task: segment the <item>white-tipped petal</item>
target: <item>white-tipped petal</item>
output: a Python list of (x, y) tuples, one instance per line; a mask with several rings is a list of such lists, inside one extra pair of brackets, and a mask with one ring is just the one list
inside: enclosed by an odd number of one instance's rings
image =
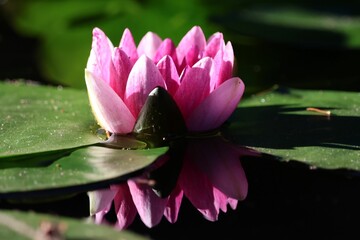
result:
[(115, 133), (123, 134), (131, 132), (135, 123), (135, 119), (123, 101), (115, 92), (110, 86), (87, 70), (85, 68), (85, 77), (88, 94), (91, 106), (94, 114), (97, 120), (101, 127), (110, 132)]

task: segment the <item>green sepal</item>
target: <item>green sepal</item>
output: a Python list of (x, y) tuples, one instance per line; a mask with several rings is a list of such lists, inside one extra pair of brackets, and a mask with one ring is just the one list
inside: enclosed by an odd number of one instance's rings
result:
[(140, 112), (133, 131), (134, 135), (139, 139), (148, 143), (151, 147), (167, 145), (169, 141), (185, 135), (187, 131), (186, 124), (181, 112), (176, 103), (166, 90), (161, 87), (156, 87), (149, 95), (143, 107)]

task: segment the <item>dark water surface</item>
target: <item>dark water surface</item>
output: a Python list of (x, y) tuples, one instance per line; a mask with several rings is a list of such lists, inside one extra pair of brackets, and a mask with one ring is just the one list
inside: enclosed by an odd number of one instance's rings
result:
[[(138, 216), (128, 230), (148, 236), (154, 239), (195, 239), (195, 236), (201, 236), (201, 239), (252, 239), (256, 237), (273, 237), (279, 239), (313, 239), (316, 235), (323, 239), (346, 239), (356, 234), (358, 227), (358, 218), (360, 211), (360, 196), (359, 192), (360, 186), (360, 177), (349, 172), (337, 170), (312, 170), (306, 165), (295, 162), (281, 162), (277, 160), (262, 158), (243, 158), (242, 162), (249, 184), (249, 191), (246, 199), (239, 202), (236, 210), (228, 209), (228, 213), (220, 213), (218, 222), (208, 222), (191, 204), (185, 197), (181, 206), (178, 221), (174, 224), (170, 224), (164, 217), (160, 224), (148, 230)], [(68, 199), (38, 204), (15, 204), (4, 201), (0, 203), (1, 209), (13, 209), (34, 210), (40, 212), (85, 219), (88, 215), (89, 203), (86, 193), (80, 193)]]

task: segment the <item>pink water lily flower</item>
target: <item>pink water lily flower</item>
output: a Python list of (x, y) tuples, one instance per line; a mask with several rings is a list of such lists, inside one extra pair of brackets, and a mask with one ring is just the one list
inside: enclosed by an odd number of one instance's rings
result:
[[(131, 179), (122, 184), (113, 185), (108, 189), (90, 192), (90, 212), (95, 218), (97, 223), (104, 223), (104, 217), (110, 210), (113, 204), (117, 218), (115, 225), (118, 229), (125, 229), (132, 223), (137, 215), (139, 215), (144, 224), (150, 228), (159, 224), (164, 216), (170, 223), (174, 223), (178, 220), (178, 215), (182, 201), (184, 197), (188, 198), (194, 207), (209, 221), (217, 221), (220, 212), (226, 212), (229, 205), (232, 209), (236, 209), (238, 202), (246, 198), (248, 190), (248, 182), (240, 161), (241, 156), (258, 156), (257, 152), (238, 147), (220, 138), (211, 138), (204, 141), (191, 141), (187, 147), (179, 176), (173, 189), (167, 197), (160, 198), (148, 183), (152, 180), (145, 181), (139, 181), (135, 179)], [(170, 179), (164, 179), (166, 182)]]
[(156, 33), (148, 32), (141, 40), (137, 46), (129, 29), (125, 29), (119, 44), (116, 48), (101, 29), (95, 27), (93, 34), (92, 47), (85, 71), (85, 77), (90, 103), (94, 114), (100, 126), (109, 132), (119, 134), (126, 134), (132, 131), (137, 118), (148, 96), (154, 88), (159, 87), (166, 89), (176, 102), (185, 120), (188, 130), (197, 132), (211, 130), (220, 126), (226, 121), (236, 108), (244, 92), (244, 84), (239, 77), (233, 77), (234, 57), (233, 49), (230, 42), (225, 43), (222, 32), (214, 33), (207, 41), (202, 30), (199, 26), (194, 26), (181, 40), (177, 46), (169, 38), (162, 40)]

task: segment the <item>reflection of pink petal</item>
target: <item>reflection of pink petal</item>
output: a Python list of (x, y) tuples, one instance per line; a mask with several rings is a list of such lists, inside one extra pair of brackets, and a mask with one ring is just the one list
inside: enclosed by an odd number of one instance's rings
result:
[(145, 55), (151, 59), (154, 59), (156, 53), (158, 49), (162, 42), (161, 38), (156, 34), (152, 32), (148, 32), (148, 33), (144, 35), (139, 44), (137, 49), (138, 53), (139, 56), (144, 55)]
[(129, 108), (133, 115), (137, 117), (147, 98), (149, 93), (155, 88), (159, 86), (165, 88), (165, 84), (164, 80), (159, 71), (152, 60), (144, 55), (142, 55), (135, 64), (132, 69), (129, 75), (125, 93), (125, 103)]
[(135, 123), (135, 119), (127, 107), (122, 100), (113, 90), (110, 86), (101, 80), (96, 77), (89, 71), (85, 70), (85, 77), (90, 103), (95, 116), (98, 122), (104, 129), (113, 133), (127, 133), (131, 132), (133, 128)]
[(138, 58), (137, 50), (136, 45), (134, 41), (133, 37), (129, 29), (127, 28), (126, 28), (123, 33), (122, 37), (119, 44), (119, 48), (127, 54), (131, 63), (131, 65), (135, 65), (134, 64)]
[(228, 198), (225, 194), (215, 187), (213, 187), (214, 201), (215, 208), (216, 208), (219, 213), (220, 208), (223, 212), (225, 212), (227, 211)]
[(128, 180), (128, 183), (132, 198), (141, 219), (146, 226), (150, 228), (160, 223), (167, 203), (167, 198), (162, 198), (158, 197), (148, 185), (144, 184), (139, 184), (132, 180)]
[(116, 192), (116, 191), (109, 189), (105, 189), (103, 190), (99, 190), (88, 192), (88, 194), (90, 202), (90, 215), (93, 215), (102, 212), (107, 213), (115, 196)]
[(236, 108), (243, 94), (244, 90), (244, 85), (242, 81), (238, 78), (233, 78), (224, 82), (220, 87), (216, 89), (196, 108), (194, 110), (186, 119), (187, 126), (190, 131), (201, 131), (210, 130), (218, 127), (224, 123), (230, 116)]
[(239, 200), (243, 200), (247, 196), (248, 184), (245, 173), (240, 161), (241, 155), (236, 147), (222, 139), (213, 139), (211, 140), (205, 140), (201, 142), (200, 141), (189, 145), (189, 150), (196, 165), (204, 171), (212, 183), (212, 184), (229, 198), (233, 198)]
[(237, 199), (229, 198), (228, 201), (229, 204), (232, 209), (235, 210), (237, 206), (238, 202), (238, 200)]
[(164, 215), (166, 218), (170, 223), (174, 223), (177, 221), (178, 215), (180, 208), (183, 196), (183, 192), (179, 186), (177, 185), (169, 197), (167, 205), (164, 212)]
[(213, 187), (211, 183), (203, 172), (199, 170), (197, 166), (192, 162), (191, 153), (186, 156), (190, 157), (184, 160), (184, 164), (178, 181), (179, 186), (183, 189), (185, 195), (189, 200), (192, 204), (195, 207), (202, 213), (204, 217), (210, 221), (217, 221), (219, 211), (216, 208), (214, 202)]
[(117, 220), (116, 227), (120, 229), (124, 229), (128, 227), (133, 221), (137, 215), (137, 211), (132, 199), (129, 189), (128, 185), (125, 183), (123, 184), (119, 184), (111, 187), (112, 189), (117, 190), (117, 193), (114, 199), (114, 203), (115, 211), (117, 216)]
[[(245, 199), (247, 195), (248, 185), (245, 173), (241, 165), (238, 155), (234, 155), (234, 151), (232, 154), (231, 152), (220, 154), (213, 156), (217, 153), (215, 151), (208, 154), (209, 165), (206, 167), (209, 167), (207, 173), (213, 184), (229, 197), (241, 200)], [(211, 163), (211, 161), (220, 161), (222, 164)], [(209, 155), (212, 154), (212, 156)]]

